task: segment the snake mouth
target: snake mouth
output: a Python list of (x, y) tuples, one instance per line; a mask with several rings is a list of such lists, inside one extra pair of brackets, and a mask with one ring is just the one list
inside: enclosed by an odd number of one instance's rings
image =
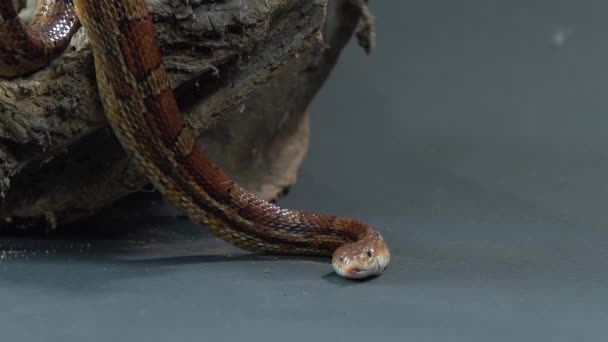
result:
[(349, 268), (345, 270), (348, 275), (350, 276), (354, 276), (358, 274), (358, 273), (363, 271), (357, 268)]

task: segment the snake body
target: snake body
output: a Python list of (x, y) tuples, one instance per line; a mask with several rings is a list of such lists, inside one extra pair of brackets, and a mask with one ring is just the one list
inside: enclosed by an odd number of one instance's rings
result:
[(71, 1), (47, 0), (39, 0), (36, 13), (29, 25), (24, 24), (18, 16), (12, 0), (0, 0), (0, 76), (9, 77), (15, 77), (32, 72), (46, 65), (66, 48), (70, 41), (71, 37), (78, 29), (78, 22), (75, 9)]
[[(207, 227), (211, 233), (245, 250), (264, 253), (332, 256), (332, 264), (337, 274), (350, 278), (363, 278), (381, 274), (389, 263), (389, 250), (381, 234), (370, 225), (348, 218), (281, 208), (258, 197), (242, 188), (222, 172), (208, 157), (184, 122), (173, 95), (155, 36), (152, 20), (144, 0), (65, 0), (42, 0), (32, 24), (28, 27), (22, 24), (16, 16), (10, 0), (0, 0), (0, 14), (4, 20), (0, 28), (17, 27), (19, 41), (3, 43), (9, 47), (0, 45), (0, 76), (10, 77), (31, 72), (49, 62), (67, 43), (77, 28), (75, 13), (85, 29), (93, 49), (98, 86), (104, 111), (114, 132), (129, 155), (168, 200), (192, 219)], [(10, 56), (10, 52), (22, 51), (42, 46), (45, 53), (36, 55), (36, 61), (32, 62), (21, 54)], [(58, 22), (68, 23), (61, 32), (65, 35), (61, 37), (43, 34), (57, 31), (43, 27)]]

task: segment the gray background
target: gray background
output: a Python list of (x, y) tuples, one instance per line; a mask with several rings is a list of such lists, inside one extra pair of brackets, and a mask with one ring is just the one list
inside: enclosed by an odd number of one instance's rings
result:
[(44, 341), (199, 341), (213, 338), (222, 341), (375, 341), (605, 341), (608, 330), (608, 248), (607, 213), (608, 132), (608, 26), (606, 1), (409, 0), (372, 2), (372, 10), (377, 16), (378, 48), (371, 58), (351, 44), (335, 72), (312, 106), (312, 146), (297, 185), (281, 205), (352, 216), (379, 226), (392, 247), (393, 261), (385, 275), (368, 282), (348, 282), (333, 275), (326, 259), (247, 256), (207, 236), (187, 220), (165, 217), (173, 212), (162, 204), (148, 203), (146, 209), (122, 223), (128, 232), (98, 239), (1, 239), (4, 254), (0, 258), (0, 330), (3, 340)]

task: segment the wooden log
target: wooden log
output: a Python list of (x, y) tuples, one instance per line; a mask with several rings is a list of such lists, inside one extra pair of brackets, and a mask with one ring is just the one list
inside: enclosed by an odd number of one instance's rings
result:
[[(295, 182), (297, 170), (306, 152), (308, 144), (308, 105), (329, 74), (342, 50), (367, 12), (365, 0), (273, 0), (205, 2), (194, 0), (148, 0), (171, 83), (188, 124), (201, 135), (201, 142), (216, 162), (242, 185), (267, 199), (272, 199)], [(29, 76), (10, 80), (0, 78), (0, 228), (27, 228), (45, 222), (52, 227), (88, 216), (131, 193), (152, 189), (144, 175), (130, 162), (108, 126), (99, 101), (90, 46), (82, 28), (73, 39), (67, 51), (47, 67)]]

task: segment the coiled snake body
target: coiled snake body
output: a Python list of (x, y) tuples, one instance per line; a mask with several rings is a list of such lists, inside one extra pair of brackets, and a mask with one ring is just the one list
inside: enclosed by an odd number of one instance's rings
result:
[(391, 257), (388, 248), (380, 233), (367, 224), (347, 218), (281, 208), (257, 197), (239, 186), (222, 172), (208, 157), (184, 122), (173, 95), (154, 34), (153, 24), (144, 0), (39, 0), (36, 15), (28, 27), (18, 18), (11, 0), (0, 0), (0, 76), (14, 77), (30, 73), (47, 64), (66, 47), (73, 33), (77, 31), (80, 21), (85, 28), (93, 49), (99, 92), (106, 116), (120, 142), (131, 157), (169, 201), (194, 220), (205, 226), (215, 235), (245, 250), (267, 253), (309, 255), (333, 255), (332, 264), (337, 274), (350, 278), (362, 278), (382, 274)]

